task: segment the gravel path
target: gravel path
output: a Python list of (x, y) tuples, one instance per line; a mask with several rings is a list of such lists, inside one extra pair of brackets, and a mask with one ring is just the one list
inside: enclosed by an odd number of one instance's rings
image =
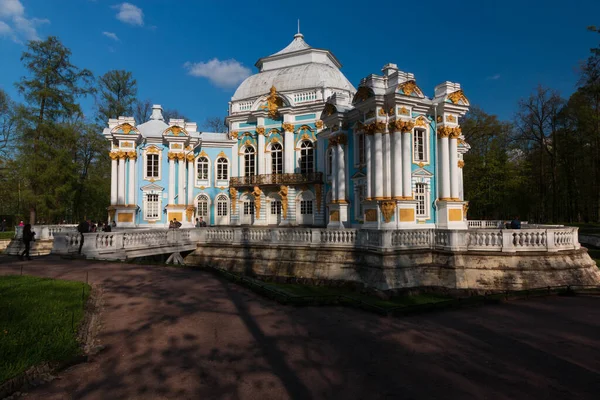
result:
[(73, 367), (61, 373), (59, 379), (28, 393), (26, 399), (329, 399), (597, 399), (600, 392), (600, 297), (551, 297), (505, 304), (399, 318), (386, 318), (342, 307), (298, 308), (280, 305), (205, 272), (186, 269), (68, 260), (50, 257), (24, 262), (0, 255), (0, 274), (20, 273), (20, 266), (24, 265), (24, 274), (85, 281), (87, 271), (90, 283), (102, 288), (105, 305), (101, 318), (103, 327), (97, 339), (107, 348), (91, 362)]

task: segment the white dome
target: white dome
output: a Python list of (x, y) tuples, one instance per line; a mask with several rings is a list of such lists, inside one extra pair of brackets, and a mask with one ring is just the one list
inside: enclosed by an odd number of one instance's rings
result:
[(232, 101), (252, 98), (267, 94), (272, 86), (275, 86), (278, 92), (296, 91), (305, 89), (327, 87), (326, 88), (345, 90), (351, 92), (355, 92), (356, 90), (339, 69), (333, 67), (329, 65), (317, 63), (309, 63), (266, 71), (253, 75), (244, 80), (233, 95)]

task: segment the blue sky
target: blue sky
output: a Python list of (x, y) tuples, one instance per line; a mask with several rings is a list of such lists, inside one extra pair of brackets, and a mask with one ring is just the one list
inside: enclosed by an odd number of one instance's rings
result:
[[(590, 48), (600, 44), (600, 35), (586, 31), (588, 25), (600, 25), (600, 0), (544, 1), (472, 1), (384, 2), (346, 1), (342, 2), (306, 1), (259, 2), (170, 0), (130, 0), (126, 3), (108, 0), (0, 0), (0, 87), (20, 101), (13, 85), (25, 72), (19, 59), (27, 39), (57, 35), (72, 52), (72, 63), (100, 75), (111, 69), (131, 70), (138, 82), (139, 97), (178, 110), (201, 125), (206, 117), (226, 115), (229, 100), (241, 78), (256, 71), (254, 64), (258, 58), (274, 53), (284, 47), (293, 39), (298, 17), (306, 41), (312, 46), (331, 50), (343, 64), (342, 71), (355, 86), (367, 75), (380, 72), (383, 65), (389, 62), (397, 63), (401, 70), (414, 73), (419, 85), (426, 95), (432, 96), (434, 85), (447, 80), (461, 83), (470, 102), (504, 119), (512, 119), (519, 99), (527, 96), (540, 83), (558, 90), (565, 97), (575, 90), (578, 64), (588, 57)], [(92, 115), (92, 100), (84, 102), (86, 114)]]

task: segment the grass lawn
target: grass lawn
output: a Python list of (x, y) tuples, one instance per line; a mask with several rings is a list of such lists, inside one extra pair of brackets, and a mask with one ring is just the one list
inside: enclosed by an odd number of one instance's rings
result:
[(386, 309), (402, 306), (406, 306), (423, 304), (434, 303), (450, 299), (450, 297), (432, 294), (423, 294), (407, 296), (400, 296), (387, 299), (381, 299), (345, 288), (339, 288), (323, 286), (313, 286), (297, 284), (289, 284), (268, 282), (266, 285), (289, 294), (297, 296), (314, 296), (343, 295), (361, 301), (365, 303)]
[(5, 239), (13, 239), (15, 234), (14, 230), (9, 232), (0, 232), (0, 240)]
[(82, 295), (84, 302), (89, 295), (90, 287), (80, 282), (66, 281), (28, 276), (0, 276), (0, 384), (32, 367), (43, 362), (65, 361), (80, 353), (80, 348), (76, 338), (76, 331), (83, 316)]

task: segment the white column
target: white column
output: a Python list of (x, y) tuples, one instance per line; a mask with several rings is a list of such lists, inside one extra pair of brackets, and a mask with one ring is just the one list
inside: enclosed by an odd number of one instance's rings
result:
[(374, 197), (379, 200), (384, 197), (383, 192), (383, 188), (384, 184), (383, 179), (383, 141), (382, 136), (384, 135), (380, 132), (376, 132), (374, 135), (374, 153), (373, 155), (375, 159), (374, 177), (375, 182)]
[(403, 197), (408, 198), (412, 198), (411, 175), (411, 131), (407, 132), (403, 132), (402, 135), (402, 187)]
[(342, 143), (338, 143), (336, 147), (337, 159), (337, 193), (338, 193), (337, 197), (338, 201), (346, 201), (346, 195), (345, 180), (346, 182), (345, 173), (345, 163), (344, 148)]
[(178, 179), (178, 202), (176, 202), (180, 205), (185, 205), (186, 198), (185, 197), (185, 179), (186, 173), (185, 175), (186, 170), (185, 166), (186, 162), (185, 159), (179, 159), (178, 164), (179, 164)]
[(169, 160), (169, 173), (168, 194), (168, 205), (173, 205), (174, 203), (175, 191), (175, 160), (171, 158)]
[(188, 206), (193, 205), (193, 200), (194, 178), (194, 161), (193, 157), (190, 161), (189, 159), (187, 163), (188, 172), (187, 193), (187, 202)]
[(403, 160), (402, 149), (402, 133), (399, 131), (394, 131), (392, 139), (392, 170), (391, 197), (396, 199), (402, 196), (402, 184), (403, 180), (402, 174), (403, 168), (402, 164)]
[(392, 177), (391, 170), (392, 172), (391, 161), (391, 134), (384, 133), (382, 137), (383, 141), (383, 195), (386, 199), (391, 197), (391, 187)]
[(441, 199), (445, 199), (447, 200), (450, 196), (450, 181), (449, 158), (449, 149), (448, 137), (441, 137), (438, 142), (439, 146), (440, 160), (440, 164), (438, 170), (442, 178), (439, 181), (440, 187), (439, 194)]
[(295, 155), (294, 146), (294, 136), (293, 132), (285, 131), (284, 136), (284, 173), (294, 173), (295, 158), (294, 153)]
[(366, 189), (366, 195), (365, 193), (367, 199), (371, 199), (372, 195), (372, 182), (373, 180), (372, 175), (373, 171), (371, 150), (372, 152), (372, 135), (368, 135), (365, 131), (365, 153), (366, 173), (367, 177), (366, 182), (367, 182)]
[(118, 170), (118, 204), (120, 205), (124, 205), (125, 203), (125, 157), (123, 157), (119, 159)]
[(464, 189), (463, 172), (463, 168), (459, 168), (459, 196), (460, 200), (464, 200)]
[(332, 153), (332, 165), (333, 171), (331, 171), (331, 198), (332, 202), (338, 201), (338, 177), (339, 179), (338, 172), (338, 157), (337, 146), (335, 143), (331, 145)]
[(118, 193), (117, 195), (118, 187), (118, 160), (115, 158), (111, 160), (111, 205), (115, 205), (118, 204)]
[(449, 148), (450, 156), (449, 154), (450, 166), (450, 197), (455, 200), (459, 199), (459, 194), (458, 163), (458, 159), (457, 136), (449, 137)]
[(258, 174), (261, 175), (269, 173), (270, 175), (271, 171), (267, 172), (265, 167), (266, 162), (265, 157), (265, 136), (262, 134), (257, 134), (258, 151), (257, 152)]
[(128, 194), (127, 203), (131, 205), (135, 205), (135, 198), (136, 176), (136, 156), (129, 158), (128, 185)]

